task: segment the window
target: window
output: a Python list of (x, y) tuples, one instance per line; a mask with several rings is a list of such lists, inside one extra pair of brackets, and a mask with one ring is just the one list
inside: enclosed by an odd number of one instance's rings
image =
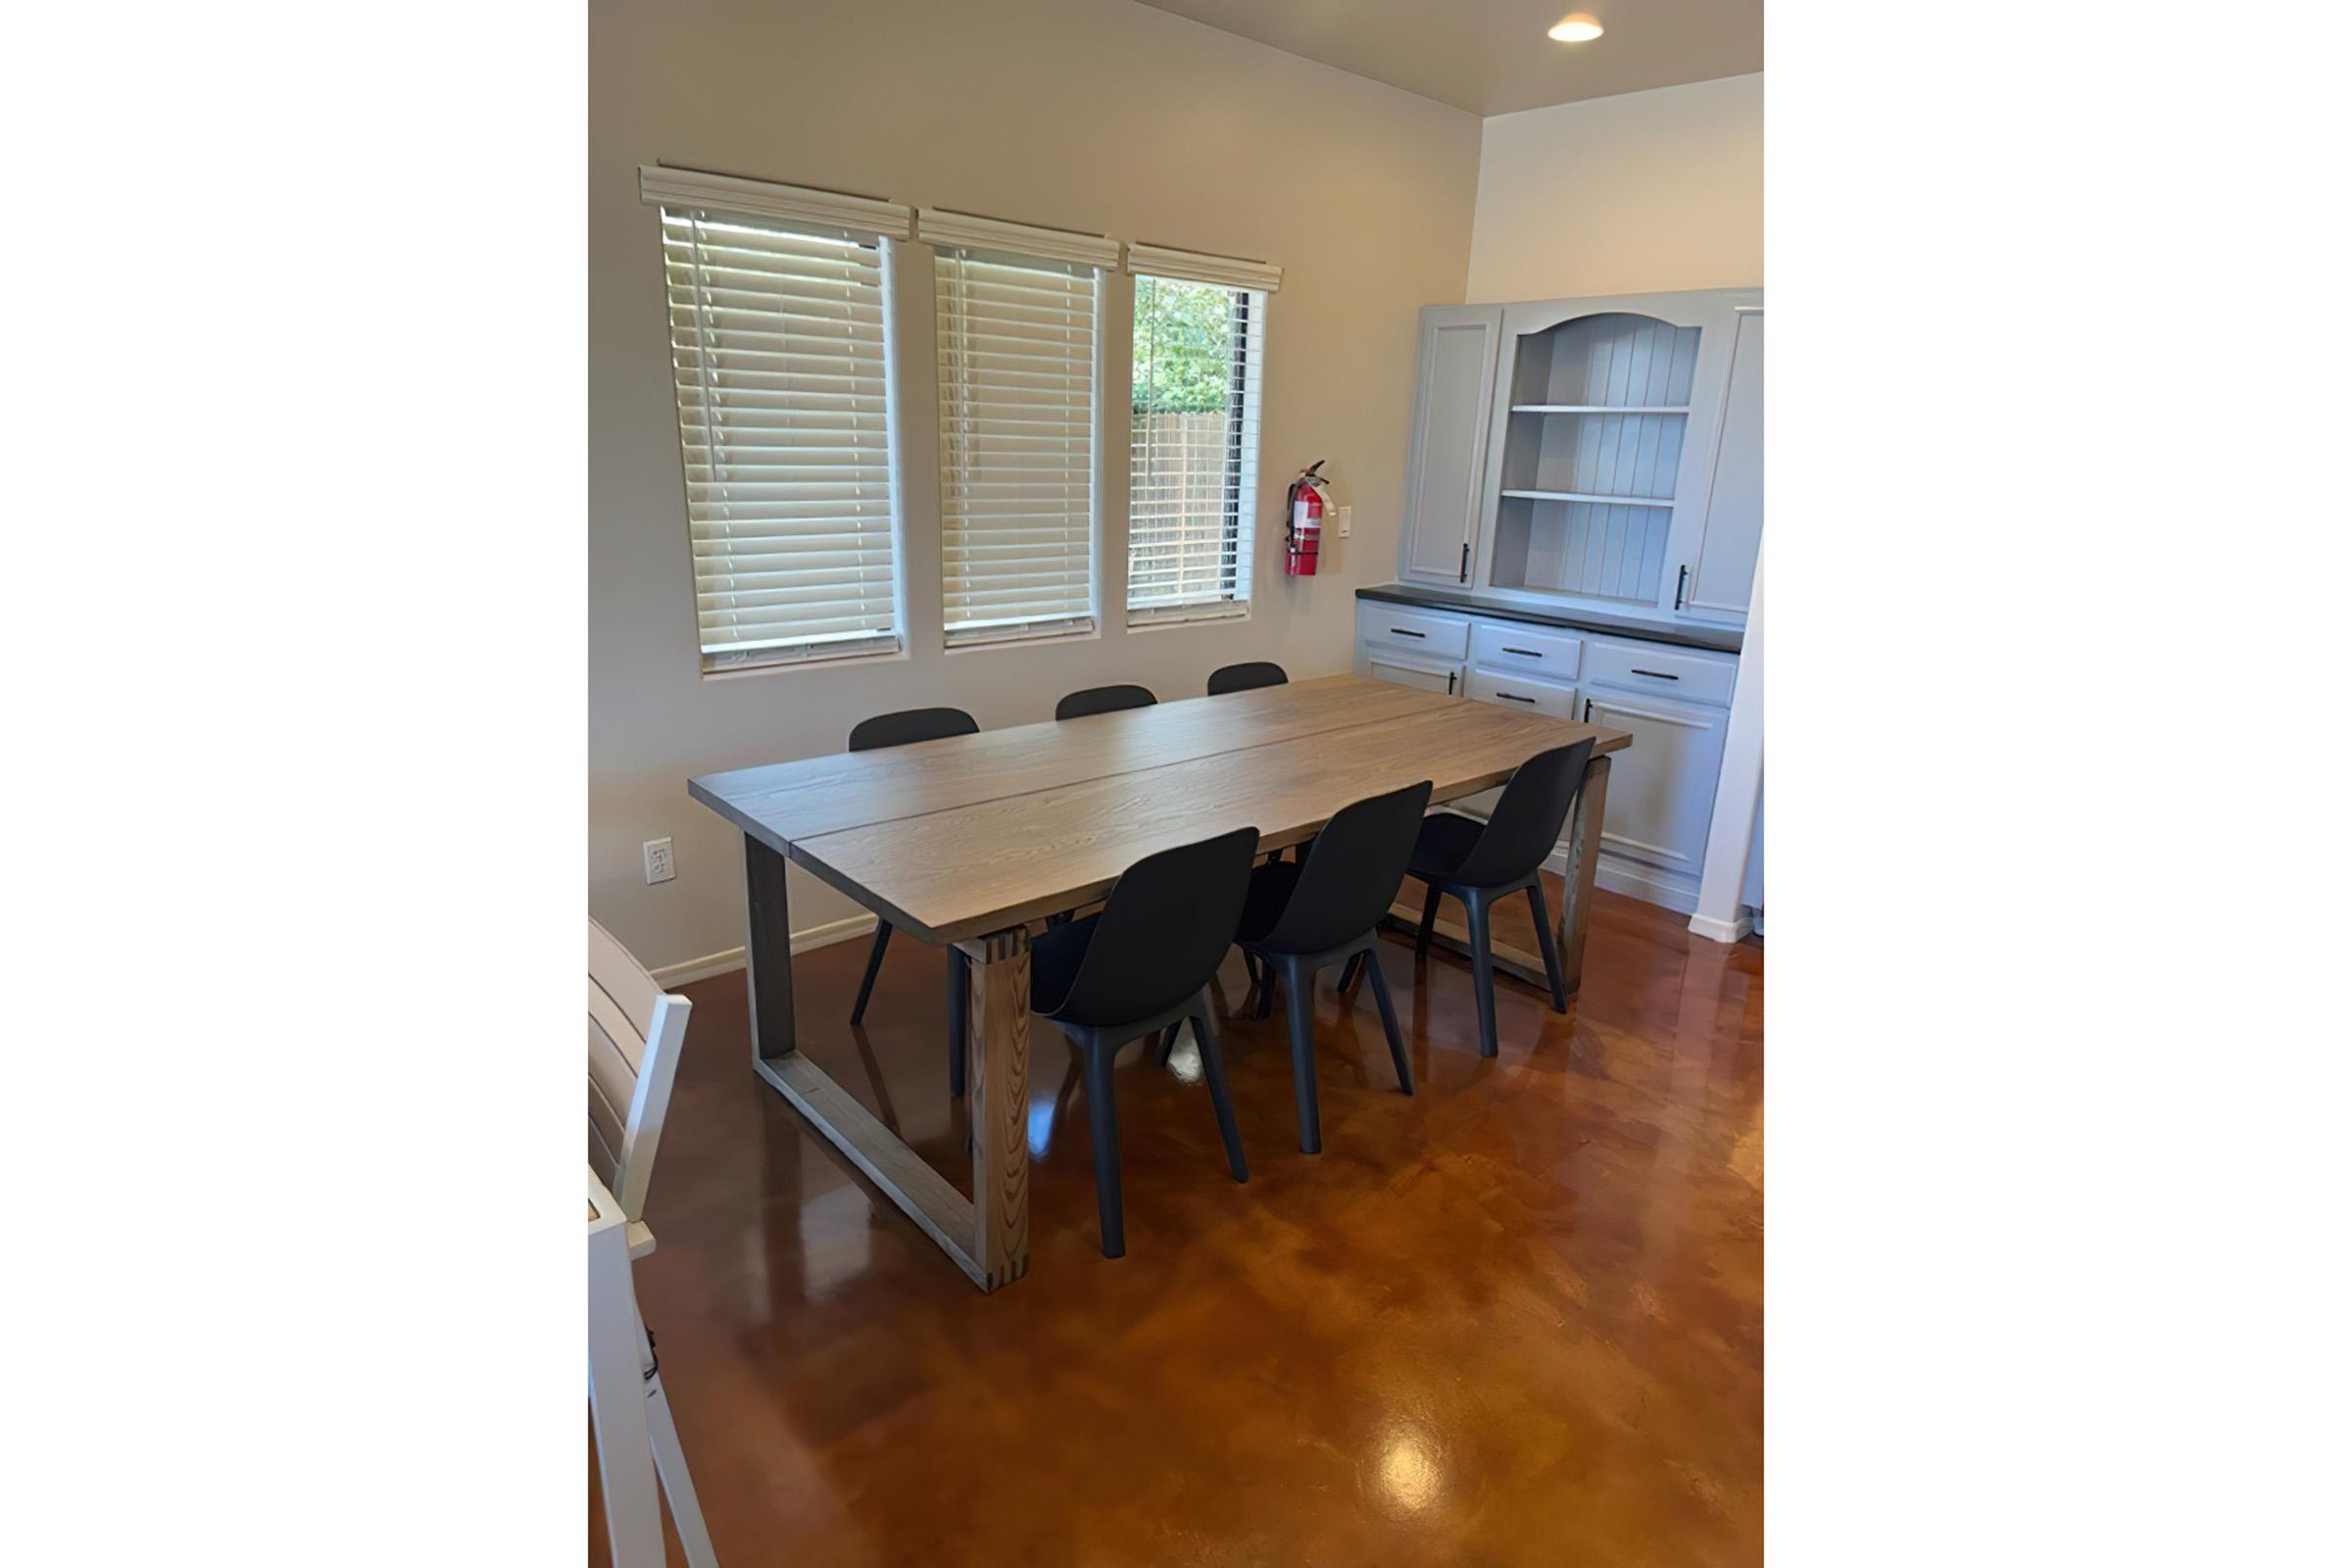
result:
[(948, 646), (1091, 632), (1095, 628), (1093, 552), (1097, 429), (1097, 329), (1101, 309), (1101, 268), (1116, 262), (1116, 245), (1106, 240), (924, 210), (919, 234), (934, 244), (940, 398), (944, 624)]
[(887, 237), (907, 237), (905, 207), (677, 171), (644, 170), (640, 181), (645, 200), (659, 202), (703, 668), (710, 672), (900, 650), (898, 580), (891, 449), (893, 415), (887, 370)]
[(1259, 393), (1266, 303), (1277, 270), (1134, 245), (1128, 258), (1135, 279), (1128, 607), (1129, 624), (1246, 614), (1250, 599), (1258, 460)]

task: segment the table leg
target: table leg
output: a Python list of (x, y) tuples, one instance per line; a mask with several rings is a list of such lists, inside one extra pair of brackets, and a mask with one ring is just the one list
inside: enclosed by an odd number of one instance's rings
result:
[(791, 936), (787, 897), (787, 865), (784, 856), (747, 833), (744, 838), (748, 920), (746, 969), (755, 1062), (782, 1060), (797, 1052), (791, 966)]
[(974, 1134), (974, 1199), (969, 1200), (796, 1046), (784, 856), (746, 835), (747, 966), (755, 1070), (984, 1291), (1018, 1279), (1027, 1267), (1027, 1160), (1026, 1155), (1028, 940), (1024, 929), (958, 944), (972, 960), (968, 1019)]
[(1579, 992), (1601, 844), (1610, 759), (1604, 755), (1591, 758), (1572, 816), (1569, 838), (1569, 860), (1555, 930), (1555, 945), (1560, 956), (1563, 986), (1571, 996)]
[(1017, 928), (957, 945), (969, 959), (967, 1042), (972, 1053), (968, 1068), (974, 1137), (972, 1184), (974, 1218), (973, 1257), (986, 1274), (990, 1290), (1021, 1277), (1028, 1267), (1028, 1171), (1027, 1119), (1029, 1091), (1030, 944), (1026, 928)]

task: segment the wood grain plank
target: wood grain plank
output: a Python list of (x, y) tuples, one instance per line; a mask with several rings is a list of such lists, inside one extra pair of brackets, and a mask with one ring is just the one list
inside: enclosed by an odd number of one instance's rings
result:
[(1535, 753), (1593, 736), (1603, 752), (1631, 744), (1627, 732), (1443, 698), (1431, 711), (883, 823), (815, 836), (792, 845), (792, 858), (927, 941), (950, 941), (995, 931), (1102, 897), (1124, 868), (1146, 855), (1247, 825), (1258, 827), (1264, 849), (1280, 848), (1310, 836), (1350, 802), (1430, 778), (1437, 801), (1497, 785)]
[(1028, 1268), (1029, 1190), (1028, 1138), (1030, 989), (1030, 945), (1027, 930), (1016, 927), (962, 945), (971, 961), (966, 1036), (973, 1053), (969, 1067), (974, 1143), (972, 1182), (973, 1252), (986, 1276), (983, 1289), (994, 1289), (1019, 1278)]
[(1579, 991), (1592, 906), (1611, 762), (1598, 747), (1588, 767), (1569, 824), (1567, 874), (1556, 919), (1554, 943), (1560, 957), (1564, 987), (1572, 997)]
[(689, 780), (689, 793), (745, 831), (779, 849), (801, 839), (1299, 738), (1442, 710), (1449, 698), (1364, 677), (1338, 675), (1213, 698), (1190, 699), (1073, 720), (1044, 722), (861, 753), (847, 753), (703, 775)]

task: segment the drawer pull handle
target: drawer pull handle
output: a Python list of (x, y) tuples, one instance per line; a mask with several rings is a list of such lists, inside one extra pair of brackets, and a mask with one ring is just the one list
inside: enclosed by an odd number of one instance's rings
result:
[(1504, 646), (1500, 651), (1506, 654), (1535, 659), (1541, 659), (1544, 656), (1539, 651), (1514, 647)]
[(1584, 710), (1584, 722), (1591, 723), (1592, 705), (1592, 699), (1588, 698)]
[(1632, 668), (1631, 673), (1648, 677), (1679, 681), (1679, 675), (1671, 673), (1638, 668)]
[(1427, 634), (1423, 632), (1400, 627), (1391, 626), (1390, 630), (1392, 634), (1419, 639), (1425, 639)]
[(1536, 699), (1503, 691), (1498, 689), (1494, 695), (1505, 700), (1523, 704), (1534, 705)]
[(1678, 577), (1673, 609), (1678, 612), (1684, 609), (1689, 568), (1687, 564), (1678, 568)]

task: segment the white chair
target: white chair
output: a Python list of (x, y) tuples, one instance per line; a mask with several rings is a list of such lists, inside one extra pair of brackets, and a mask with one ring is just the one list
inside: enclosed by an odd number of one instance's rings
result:
[[(653, 1251), (655, 1242), (642, 1218), (657, 1148), (668, 1104), (691, 1004), (685, 997), (662, 992), (646, 969), (593, 919), (589, 923), (588, 1004), (589, 1167), (614, 1197), (627, 1222), (627, 1252), (632, 1261)], [(637, 1328), (648, 1432), (660, 1482), (691, 1566), (716, 1568), (717, 1561), (699, 1506), (650, 1342), (640, 1319)]]

